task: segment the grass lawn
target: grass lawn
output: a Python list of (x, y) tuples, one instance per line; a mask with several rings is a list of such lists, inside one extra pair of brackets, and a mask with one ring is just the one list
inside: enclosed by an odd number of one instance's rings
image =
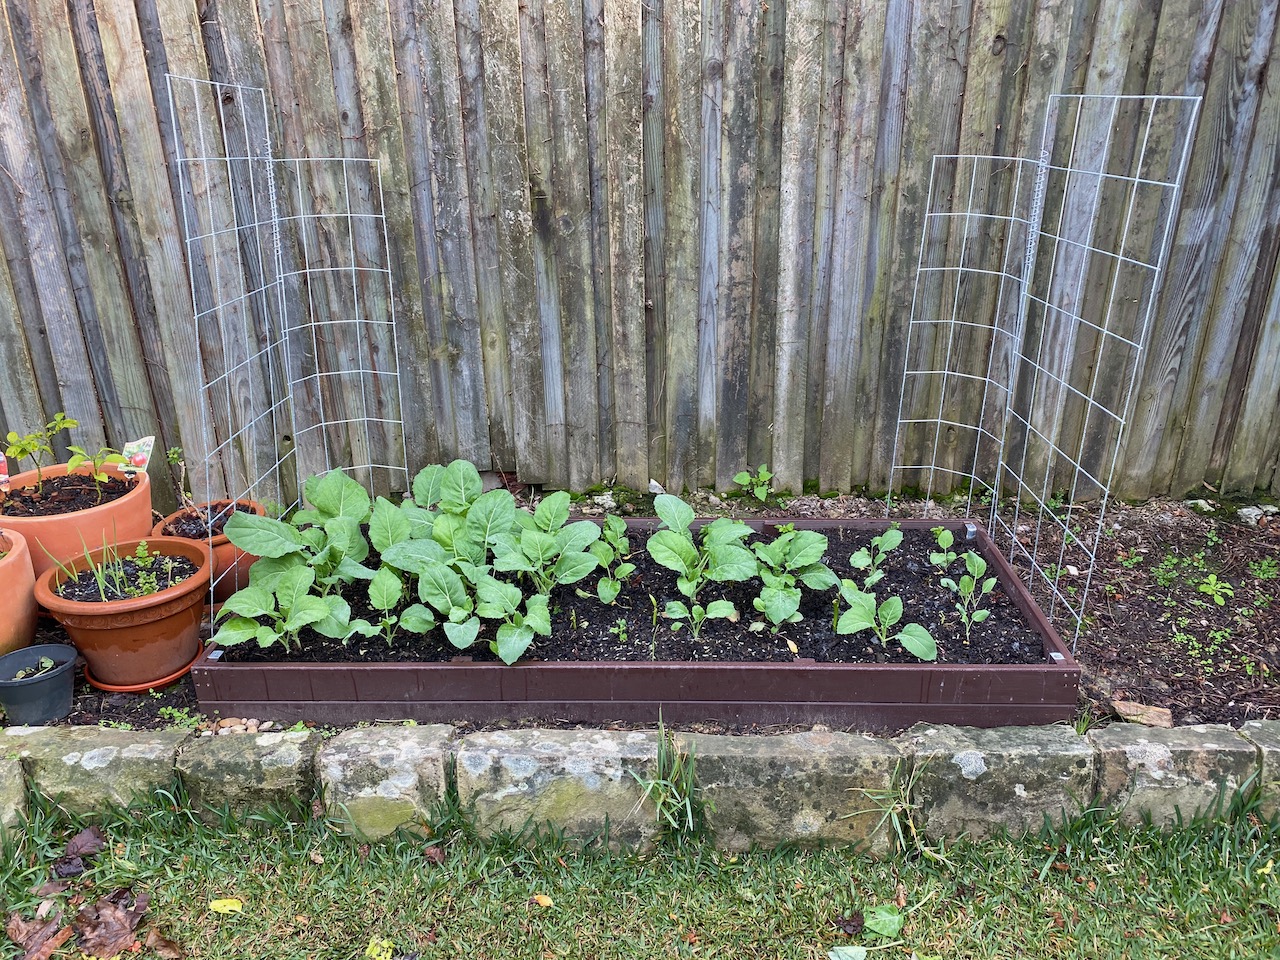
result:
[[(728, 856), (696, 842), (665, 846), (643, 857), (548, 838), (477, 840), (454, 820), (442, 824), (434, 841), (406, 836), (367, 846), (341, 836), (329, 821), (228, 817), (218, 826), (201, 825), (169, 805), (113, 816), (102, 822), (107, 846), (63, 894), (37, 895), (77, 826), (37, 808), (27, 829), (0, 856), (0, 885), (6, 909), (31, 917), (45, 898), (73, 913), (80, 906), (123, 886), (152, 897), (138, 936), (153, 927), (197, 958), (468, 958), (749, 957), (826, 958), (833, 947), (869, 947), (868, 957), (1019, 958), (1280, 957), (1280, 833), (1246, 813), (1168, 833), (1123, 827), (1093, 816), (1048, 837), (949, 845), (939, 859), (916, 852), (879, 863), (847, 850), (789, 851)], [(209, 908), (212, 900), (241, 900), (242, 911), (222, 914)], [(69, 942), (55, 957), (81, 957)], [(0, 957), (23, 955), (6, 941)]]

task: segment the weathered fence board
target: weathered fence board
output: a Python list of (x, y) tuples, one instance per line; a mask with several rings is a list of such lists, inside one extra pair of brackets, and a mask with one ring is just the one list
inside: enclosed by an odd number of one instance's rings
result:
[[(274, 280), (255, 264), (264, 243), (209, 206), (210, 193), (237, 190), (235, 216), (267, 198), (245, 164), (209, 165), (184, 192), (172, 162), (198, 106), (188, 97), (171, 124), (165, 72), (265, 88), (274, 152), (300, 161), (278, 171), (285, 297), (252, 297), (229, 314), (253, 341), (277, 318), (297, 327), (296, 370), (311, 364), (323, 375), (299, 384), (293, 399), (305, 423), (345, 404), (391, 420), (399, 407), (381, 361), (397, 349), (410, 466), (460, 455), (535, 483), (581, 488), (613, 476), (632, 486), (728, 486), (737, 470), (769, 463), (781, 488), (885, 485), (932, 156), (960, 152), (1036, 158), (1047, 99), (1053, 92), (1206, 93), (1206, 101), (1117, 480), (1121, 494), (1179, 493), (1205, 482), (1234, 491), (1279, 485), (1280, 229), (1280, 99), (1263, 80), (1276, 57), (1278, 0), (883, 0), (197, 0), (101, 0), (54, 5), (0, 3), (0, 360), (12, 374), (0, 387), (5, 429), (27, 429), (60, 408), (85, 421), (73, 440), (89, 445), (155, 431), (163, 443), (200, 447), (200, 379), (243, 365), (207, 416), (220, 437), (273, 389), (254, 345), (233, 339), (194, 345), (191, 304)], [(1043, 358), (1072, 382), (1120, 404), (1128, 361), (1090, 332), (1051, 339)], [(1094, 225), (1086, 198), (1047, 219), (1150, 250), (1162, 234), (1162, 210), (1129, 213), (1130, 187), (1109, 185), (1098, 193), (1106, 215)], [(1085, 305), (1105, 305), (1124, 328), (1138, 324), (1139, 280), (1098, 256), (1064, 255), (1064, 270), (1088, 277)], [(991, 275), (936, 286), (925, 305), (944, 316), (1008, 324), (1007, 284)], [(1064, 414), (1049, 440), (1101, 475), (1107, 432), (1070, 391), (1041, 400)], [(392, 283), (327, 268), (347, 261), (380, 268), (367, 216), (347, 233), (327, 213), (375, 213), (379, 197), (363, 161), (379, 160)], [(297, 451), (304, 465), (359, 458), (361, 443), (396, 445), (394, 429), (341, 424)], [(949, 261), (998, 266), (1021, 239), (953, 222), (944, 236)], [(1010, 170), (972, 168), (939, 194), (995, 209), (1028, 184)], [(981, 389), (918, 377), (905, 406), (977, 415)], [(914, 345), (933, 367), (955, 353), (985, 365), (992, 334), (963, 328)], [(938, 462), (961, 471), (974, 457), (973, 437), (942, 435)], [(394, 307), (398, 329), (357, 340), (343, 332), (344, 318), (384, 319)], [(1030, 464), (1048, 488), (1069, 486), (1074, 476), (1042, 448)], [(182, 221), (229, 232), (195, 242), (189, 282)], [(204, 130), (212, 150), (231, 148), (251, 127), (231, 114), (227, 142)], [(1125, 112), (1111, 135), (1133, 152), (1142, 134)], [(933, 433), (909, 437), (908, 460), (933, 457)], [(212, 486), (243, 480), (241, 464), (216, 464)], [(1003, 347), (988, 368), (997, 380), (1010, 368)], [(1157, 145), (1173, 131), (1164, 120), (1148, 129)], [(293, 276), (308, 261), (321, 273)]]

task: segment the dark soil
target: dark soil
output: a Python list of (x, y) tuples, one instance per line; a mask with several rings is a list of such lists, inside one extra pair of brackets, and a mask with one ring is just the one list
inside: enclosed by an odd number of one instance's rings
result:
[(112, 563), (104, 565), (104, 573), (101, 582), (92, 571), (79, 572), (75, 578), (64, 581), (55, 589), (63, 599), (82, 602), (98, 602), (122, 600), (149, 595), (178, 584), (195, 574), (200, 567), (188, 558), (153, 555), (142, 560), (132, 556), (123, 557)]
[[(782, 662), (805, 658), (821, 662), (919, 663), (893, 640), (886, 648), (870, 633), (841, 636), (833, 630), (835, 590), (819, 593), (805, 590), (800, 610), (804, 620), (774, 630), (752, 606), (759, 584), (711, 583), (697, 595), (702, 606), (723, 598), (734, 603), (740, 614), (739, 621), (705, 620), (698, 639), (692, 637), (687, 623), (675, 631), (662, 615), (668, 600), (683, 599), (676, 588), (676, 574), (654, 563), (644, 549), (645, 535), (630, 536), (636, 569), (615, 604), (606, 607), (594, 596), (598, 573), (575, 585), (556, 588), (552, 595), (552, 637), (537, 639), (521, 661), (695, 661)], [(1045, 658), (1041, 641), (999, 585), (983, 602), (992, 615), (966, 636), (951, 594), (938, 583), (940, 575), (928, 562), (928, 553), (936, 547), (929, 531), (906, 531), (903, 543), (885, 563), (886, 577), (874, 588), (881, 602), (896, 593), (904, 602), (903, 624), (916, 621), (930, 630), (939, 646), (939, 663), (1043, 663)], [(226, 649), (227, 662), (300, 661), (308, 662), (377, 661), (442, 661), (464, 654), (484, 663), (498, 661), (487, 645), (498, 624), (487, 620), (475, 645), (462, 652), (451, 645), (440, 628), (422, 636), (397, 632), (389, 644), (383, 637), (353, 638), (347, 646), (304, 628), (300, 648), (285, 657), (279, 647), (260, 648), (250, 643)], [(867, 532), (831, 531), (827, 562), (839, 577), (861, 581), (865, 573), (851, 569), (849, 555), (870, 542)], [(363, 583), (344, 593), (355, 615), (377, 623), (381, 615), (368, 607)], [(958, 581), (964, 565), (958, 560), (948, 573)]]
[(98, 484), (89, 476), (73, 474), (65, 476), (45, 478), (41, 487), (24, 486), (10, 489), (0, 501), (0, 515), (15, 517), (36, 517), (60, 515), (87, 509), (119, 499), (132, 490), (135, 482), (112, 477)]
[(233, 512), (253, 513), (252, 508), (244, 503), (236, 503), (233, 510), (227, 500), (212, 505), (188, 510), (168, 522), (162, 530), (163, 535), (198, 540), (220, 535)]

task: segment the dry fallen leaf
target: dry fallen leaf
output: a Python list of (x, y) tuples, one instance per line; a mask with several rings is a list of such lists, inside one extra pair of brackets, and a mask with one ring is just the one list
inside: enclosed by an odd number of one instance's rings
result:
[(184, 951), (175, 943), (167, 939), (153, 927), (149, 930), (143, 946), (166, 960), (182, 960), (185, 956)]
[(150, 896), (143, 894), (134, 897), (128, 889), (120, 889), (81, 909), (72, 924), (77, 934), (79, 949), (90, 956), (101, 958), (112, 958), (127, 950), (136, 950), (136, 930), (148, 906)]
[(6, 931), (10, 938), (25, 951), (22, 960), (48, 960), (57, 949), (71, 937), (73, 931), (70, 925), (58, 929), (62, 911), (58, 911), (52, 920), (42, 923), (27, 921), (16, 913), (10, 914), (6, 927)]
[(90, 826), (74, 836), (68, 841), (64, 854), (69, 857), (76, 856), (82, 857), (96, 855), (106, 847), (106, 840), (101, 830), (96, 826)]
[(446, 856), (442, 848), (436, 845), (432, 845), (425, 848), (423, 852), (424, 857), (433, 864), (441, 864), (445, 861)]
[(900, 908), (905, 908), (907, 904), (907, 898), (905, 885), (899, 882), (896, 887), (896, 892), (895, 903)]
[(532, 897), (530, 902), (534, 903), (541, 907), (546, 908), (552, 907), (554, 905), (554, 901), (546, 895), (539, 894)]
[(221, 898), (210, 901), (209, 908), (213, 912), (226, 915), (226, 914), (239, 913), (243, 911), (243, 901), (238, 898)]
[(313, 849), (309, 852), (309, 858), (314, 864), (321, 865), (325, 863), (325, 859), (321, 853), (317, 850)]

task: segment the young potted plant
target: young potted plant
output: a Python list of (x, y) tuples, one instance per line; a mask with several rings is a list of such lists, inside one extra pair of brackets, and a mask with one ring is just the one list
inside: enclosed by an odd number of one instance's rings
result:
[(35, 468), (9, 477), (8, 490), (0, 490), (0, 523), (25, 537), (36, 577), (57, 564), (83, 554), (87, 546), (145, 537), (153, 524), (150, 482), (145, 470), (130, 472), (124, 457), (106, 447), (93, 455), (78, 447), (70, 447), (72, 455), (66, 464), (46, 466), (46, 458), (53, 457), (53, 437), (79, 424), (60, 413), (41, 430), (24, 435), (9, 431), (5, 455), (19, 462), (30, 458)]
[(211, 574), (214, 604), (219, 604), (248, 584), (248, 568), (258, 559), (233, 545), (224, 532), (225, 524), (236, 511), (265, 516), (263, 504), (247, 499), (234, 500), (225, 499), (196, 504), (187, 489), (186, 467), (181, 448), (175, 447), (167, 451), (167, 461), (180, 469), (179, 496), (182, 502), (182, 508), (166, 517), (152, 528), (152, 537), (169, 536), (208, 541), (212, 549), (213, 567)]
[(36, 605), (34, 597), (34, 576), (29, 549), (24, 538), (14, 531), (0, 528), (0, 628), (0, 656), (27, 646), (33, 639), (36, 617)]
[(70, 713), (73, 700), (76, 652), (73, 647), (62, 644), (43, 644), (28, 647), (0, 656), (0, 706), (4, 707), (8, 722), (12, 724), (39, 725), (62, 719)]
[(199, 632), (212, 565), (207, 543), (180, 538), (160, 537), (108, 545), (49, 569), (36, 580), (36, 600), (61, 623), (86, 660), (86, 677), (93, 686), (115, 692), (136, 692), (166, 685), (184, 675), (201, 651)]

